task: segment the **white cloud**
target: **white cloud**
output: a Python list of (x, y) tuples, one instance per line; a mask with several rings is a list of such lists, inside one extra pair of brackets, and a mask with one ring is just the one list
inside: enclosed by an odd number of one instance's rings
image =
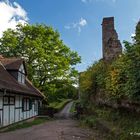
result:
[(79, 22), (79, 25), (84, 26), (88, 23), (87, 22), (85, 19), (81, 18)]
[(134, 39), (136, 35), (137, 34), (133, 33), (130, 35), (130, 41), (133, 42), (134, 42)]
[(136, 35), (137, 34), (133, 33), (132, 32), (131, 37), (135, 37)]
[(78, 22), (74, 22), (69, 24), (63, 27), (66, 29), (75, 29), (80, 33), (83, 27), (87, 25), (87, 20), (83, 18), (81, 18)]
[(10, 3), (9, 0), (2, 0), (4, 1), (0, 1), (0, 38), (2, 35), (3, 31), (4, 31), (9, 28), (10, 28), (14, 29), (18, 23), (24, 24), (27, 23), (28, 20), (26, 11), (17, 3), (16, 2)]

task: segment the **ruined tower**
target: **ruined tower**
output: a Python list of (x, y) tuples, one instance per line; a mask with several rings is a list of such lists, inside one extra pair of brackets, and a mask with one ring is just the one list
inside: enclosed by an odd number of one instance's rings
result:
[(118, 40), (118, 35), (114, 27), (114, 17), (107, 17), (109, 18), (104, 18), (102, 24), (102, 39), (103, 55), (103, 59), (106, 61), (111, 61), (115, 58), (119, 56), (122, 52), (122, 46), (120, 42), (120, 40)]

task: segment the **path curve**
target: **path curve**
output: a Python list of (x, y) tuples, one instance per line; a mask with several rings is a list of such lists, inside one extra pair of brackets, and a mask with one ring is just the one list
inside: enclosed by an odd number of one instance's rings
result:
[(71, 116), (70, 110), (73, 104), (73, 101), (72, 101), (68, 103), (67, 103), (63, 109), (58, 113), (57, 113), (53, 116), (57, 118), (69, 119)]

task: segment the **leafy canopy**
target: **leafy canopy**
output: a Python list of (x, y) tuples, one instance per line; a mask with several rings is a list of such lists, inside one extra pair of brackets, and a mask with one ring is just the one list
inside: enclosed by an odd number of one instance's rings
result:
[(16, 28), (15, 30), (11, 29), (6, 30), (0, 40), (0, 53), (4, 55), (6, 57), (21, 57), (25, 59), (27, 64), (28, 74), (29, 79), (38, 87), (43, 91), (47, 93), (48, 94), (55, 94), (58, 90), (59, 83), (61, 83), (61, 88), (68, 86), (66, 85), (71, 85), (76, 81), (75, 78), (76, 78), (78, 73), (73, 66), (80, 62), (81, 58), (78, 56), (77, 52), (70, 50), (63, 42), (60, 38), (60, 34), (51, 27), (42, 24), (30, 25), (29, 24), (25, 25), (24, 26), (19, 24)]

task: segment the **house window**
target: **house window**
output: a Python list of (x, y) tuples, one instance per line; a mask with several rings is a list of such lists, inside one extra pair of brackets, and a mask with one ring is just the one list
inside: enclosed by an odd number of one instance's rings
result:
[(25, 72), (23, 64), (22, 64), (19, 69), (18, 76), (18, 82), (23, 83), (21, 84), (25, 84)]
[(7, 105), (14, 105), (15, 103), (15, 97), (11, 96), (4, 96), (4, 102), (3, 100), (4, 103), (2, 104)]
[(9, 105), (9, 99), (8, 96), (4, 97), (3, 103), (4, 102), (3, 104), (5, 105)]
[(34, 105), (35, 105), (34, 111), (38, 111), (38, 101), (36, 100)]
[(28, 98), (23, 98), (22, 103), (22, 107), (23, 111), (28, 111), (32, 109), (31, 102), (32, 101)]
[(15, 98), (13, 97), (9, 97), (9, 103), (10, 105), (14, 105), (15, 103)]

